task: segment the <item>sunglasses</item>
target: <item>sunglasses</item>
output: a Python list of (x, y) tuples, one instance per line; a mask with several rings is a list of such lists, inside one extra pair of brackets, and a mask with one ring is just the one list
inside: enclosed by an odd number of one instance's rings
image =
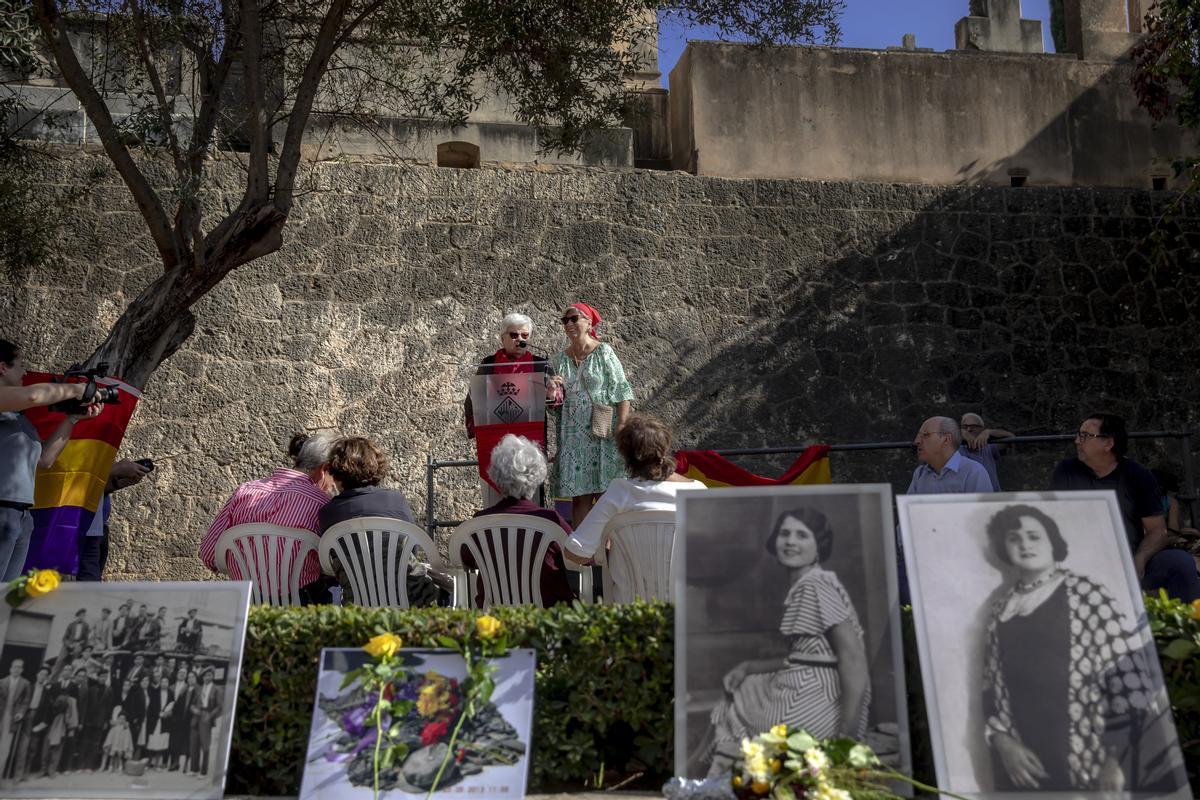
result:
[(528, 340), (530, 338), (530, 334), (527, 332), (508, 332), (507, 336), (511, 339), (514, 340), (520, 339), (524, 340)]
[(576, 315), (572, 316), (567, 316), (560, 319), (563, 325), (569, 324), (573, 322), (578, 322), (582, 317)]

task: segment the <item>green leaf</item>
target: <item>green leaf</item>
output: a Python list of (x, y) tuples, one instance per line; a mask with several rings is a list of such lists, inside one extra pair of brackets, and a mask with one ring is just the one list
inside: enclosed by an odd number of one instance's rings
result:
[(787, 743), (789, 750), (798, 753), (802, 753), (818, 745), (818, 740), (804, 731), (799, 731), (788, 736)]
[(461, 643), (457, 640), (448, 636), (441, 635), (436, 637), (435, 636), (437, 642), (443, 647), (459, 651), (462, 649)]
[(1194, 642), (1184, 639), (1175, 639), (1166, 646), (1161, 652), (1164, 657), (1175, 660), (1182, 660), (1190, 658), (1193, 654), (1200, 650)]
[(857, 744), (850, 748), (847, 758), (847, 763), (854, 767), (861, 768), (865, 768), (879, 763), (878, 758), (871, 748), (863, 744)]

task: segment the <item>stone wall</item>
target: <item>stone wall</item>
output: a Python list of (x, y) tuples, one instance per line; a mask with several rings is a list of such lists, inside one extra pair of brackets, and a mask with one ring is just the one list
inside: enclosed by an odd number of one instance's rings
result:
[[(494, 328), (504, 311), (523, 310), (536, 319), (535, 346), (548, 352), (559, 347), (558, 312), (573, 299), (587, 300), (611, 319), (608, 335), (636, 387), (638, 406), (669, 418), (685, 445), (746, 447), (795, 443), (908, 440), (927, 414), (978, 411), (995, 424), (1023, 432), (1071, 432), (1088, 409), (1114, 408), (1140, 429), (1194, 427), (1200, 383), (1200, 275), (1193, 260), (1200, 243), (1200, 217), (1194, 204), (1179, 217), (1189, 245), (1154, 263), (1142, 241), (1171, 196), (1123, 190), (938, 188), (910, 185), (716, 179), (669, 173), (586, 170), (453, 170), (395, 164), (324, 163), (316, 167), (278, 254), (243, 267), (202, 302), (196, 336), (148, 384), (122, 454), (152, 457), (160, 467), (146, 483), (116, 496), (112, 572), (119, 577), (194, 578), (205, 576), (195, 547), (223, 499), (236, 484), (269, 471), (292, 430), (332, 425), (376, 437), (393, 456), (390, 482), (406, 491), (418, 512), (425, 508), (425, 459), (471, 455), (461, 427), (461, 400), (475, 361), (494, 348)], [(124, 188), (111, 178), (81, 203), (63, 240), (64, 265), (52, 272), (20, 276), (0, 300), (0, 335), (22, 341), (32, 366), (60, 368), (88, 354), (128, 301), (161, 267)], [(903, 492), (913, 465), (911, 453), (836, 454), (833, 474), (841, 481), (890, 481)], [(1009, 488), (1041, 488), (1066, 445), (1025, 448), (1007, 463), (1002, 476)], [(476, 504), (476, 482), (446, 472), (439, 478), (440, 516), (462, 515)], [(43, 177), (48, 191), (60, 191), (106, 161), (99, 156), (66, 155)], [(1134, 454), (1152, 464), (1165, 456), (1139, 443)], [(751, 469), (777, 468), (780, 461), (748, 460)]]

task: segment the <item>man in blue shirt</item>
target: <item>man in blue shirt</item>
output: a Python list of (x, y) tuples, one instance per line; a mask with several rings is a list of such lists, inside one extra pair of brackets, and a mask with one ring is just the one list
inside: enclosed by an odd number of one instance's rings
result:
[(994, 491), (992, 482), (985, 468), (980, 464), (963, 456), (959, 450), (963, 438), (956, 422), (949, 417), (932, 417), (923, 423), (914, 441), (917, 457), (921, 463), (914, 472), (906, 494), (972, 493)]
[(987, 472), (991, 481), (993, 491), (1001, 492), (997, 469), (997, 464), (1007, 446), (995, 444), (992, 440), (1013, 437), (1013, 432), (997, 428), (986, 428), (980, 415), (973, 413), (964, 413), (961, 419), (961, 428), (963, 440), (959, 450), (962, 455), (981, 464)]

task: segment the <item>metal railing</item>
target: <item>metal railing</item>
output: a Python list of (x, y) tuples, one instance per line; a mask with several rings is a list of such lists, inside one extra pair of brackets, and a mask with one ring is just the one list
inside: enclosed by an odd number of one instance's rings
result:
[[(1194, 501), (1198, 499), (1192, 448), (1193, 431), (1147, 431), (1128, 433), (1129, 439), (1173, 439), (1179, 441), (1179, 453), (1184, 473), (1181, 479), (1181, 491), (1178, 496), (1181, 506), (1187, 509), (1192, 525), (1197, 525)], [(430, 453), (427, 457), (427, 495), (426, 528), (431, 537), (437, 528), (458, 526), (462, 520), (440, 520), (436, 519), (435, 476), (438, 469), (476, 467), (479, 461), (472, 459), (437, 461)], [(717, 449), (712, 451), (722, 456), (782, 455), (800, 453), (811, 445), (729, 449)], [(842, 443), (830, 445), (830, 452), (836, 452), (913, 449), (913, 441), (893, 442)], [(1075, 434), (1049, 434), (1045, 435), (1025, 435), (990, 440), (991, 443), (1009, 445), (1067, 442), (1075, 440)]]

